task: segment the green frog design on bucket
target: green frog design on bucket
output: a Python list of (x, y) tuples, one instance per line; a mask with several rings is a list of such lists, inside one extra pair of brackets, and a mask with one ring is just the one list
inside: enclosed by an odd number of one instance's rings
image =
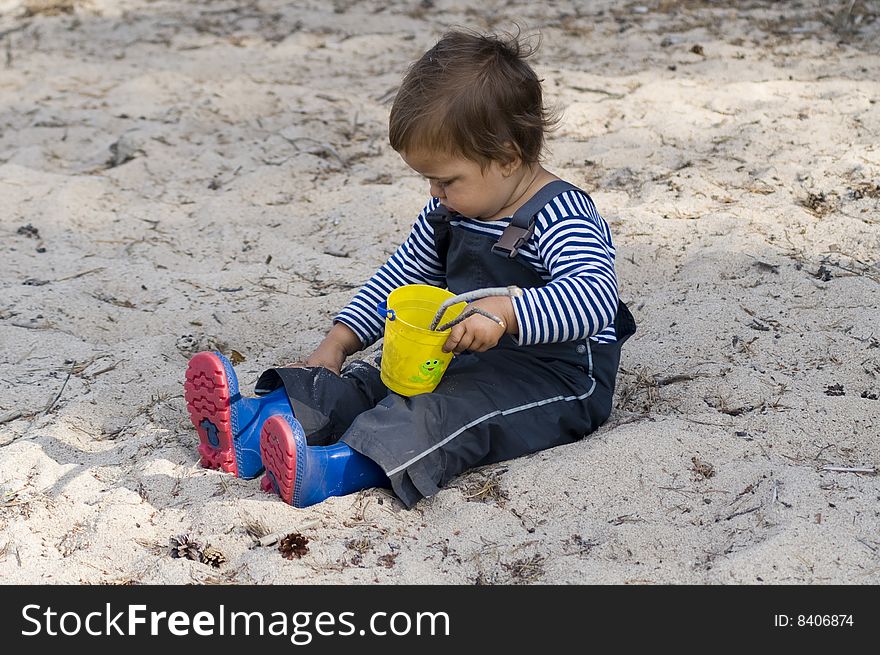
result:
[(443, 375), (445, 369), (445, 365), (437, 359), (432, 359), (424, 362), (420, 365), (418, 373), (410, 378), (410, 381), (421, 384), (429, 384), (434, 385), (438, 384)]

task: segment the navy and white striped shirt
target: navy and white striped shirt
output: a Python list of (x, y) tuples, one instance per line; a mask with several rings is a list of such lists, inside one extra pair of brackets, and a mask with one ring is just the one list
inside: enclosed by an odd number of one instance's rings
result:
[[(525, 345), (570, 341), (589, 337), (598, 342), (614, 342), (616, 338), (613, 322), (618, 304), (618, 290), (614, 266), (615, 250), (609, 228), (586, 193), (574, 189), (560, 193), (536, 214), (534, 234), (518, 255), (535, 270), (546, 283), (543, 287), (523, 289), (523, 296), (511, 299), (519, 327), (518, 344)], [(445, 271), (436, 251), (432, 225), (425, 218), (440, 202), (434, 197), (420, 213), (407, 239), (334, 319), (350, 327), (367, 347), (383, 335), (384, 322), (375, 309), (377, 304), (384, 301), (392, 290), (405, 284), (427, 284), (445, 288)], [(490, 236), (489, 244), (496, 241), (510, 221), (509, 217), (491, 221), (462, 218), (451, 222), (452, 226)]]

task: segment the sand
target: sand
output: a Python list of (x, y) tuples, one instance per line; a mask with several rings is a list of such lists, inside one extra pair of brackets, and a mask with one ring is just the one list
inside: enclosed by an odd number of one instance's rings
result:
[[(76, 0), (0, 0), (0, 389), (0, 579), (4, 583), (277, 584), (878, 584), (880, 577), (880, 60), (880, 6), (875, 2), (566, 2), (554, 3), (367, 0), (363, 2)], [(385, 490), (370, 490), (300, 510), (260, 491), (259, 484), (201, 468), (181, 389), (187, 358), (203, 348), (238, 354), (236, 370), (246, 392), (265, 368), (301, 359), (318, 344), (334, 314), (404, 238), (428, 190), (387, 145), (387, 114), (405, 67), (451, 26), (510, 30), (515, 21), (544, 38), (533, 64), (565, 117), (549, 141), (547, 167), (589, 191), (615, 234), (621, 295), (635, 313), (640, 329), (624, 348), (614, 413), (606, 425), (583, 441), (466, 474), (410, 511)], [(223, 554), (208, 563), (170, 556), (168, 539), (185, 534)], [(254, 547), (254, 535), (302, 533), (308, 552), (286, 559), (275, 545)]]

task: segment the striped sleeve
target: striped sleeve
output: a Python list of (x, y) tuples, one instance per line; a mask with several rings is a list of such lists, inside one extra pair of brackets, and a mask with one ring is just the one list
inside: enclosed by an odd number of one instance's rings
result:
[(542, 266), (549, 272), (550, 279), (544, 287), (524, 289), (523, 297), (512, 299), (519, 326), (518, 342), (522, 345), (559, 342), (581, 339), (597, 335), (612, 324), (618, 305), (618, 290), (614, 265), (615, 251), (608, 226), (598, 213), (589, 196), (579, 191), (568, 191), (559, 195), (546, 205), (536, 217), (535, 236), (538, 257)]
[(445, 286), (445, 270), (436, 252), (433, 229), (426, 217), (440, 202), (433, 198), (418, 216), (408, 237), (360, 290), (348, 305), (339, 312), (333, 320), (344, 324), (354, 331), (366, 348), (382, 336), (384, 329), (384, 319), (377, 313), (377, 305), (386, 300), (389, 293), (398, 287), (409, 284), (426, 284), (437, 286)]

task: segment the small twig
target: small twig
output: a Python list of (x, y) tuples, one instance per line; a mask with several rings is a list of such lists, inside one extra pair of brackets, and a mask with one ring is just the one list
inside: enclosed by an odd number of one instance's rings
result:
[(626, 97), (627, 93), (617, 93), (609, 91), (605, 89), (589, 87), (572, 86), (571, 89), (578, 92), (585, 93), (589, 93), (605, 95), (615, 99), (620, 99)]
[(478, 307), (472, 306), (464, 311), (456, 318), (436, 328), (436, 330), (442, 332), (462, 322), (471, 316), (477, 314), (488, 318), (496, 323), (504, 329), (505, 325), (502, 319)]
[(847, 467), (826, 465), (820, 470), (832, 472), (849, 472), (853, 473), (876, 474), (877, 472), (876, 467)]
[(55, 282), (65, 281), (74, 279), (93, 273), (103, 270), (106, 267), (98, 267), (71, 275), (56, 279)]
[(821, 447), (817, 454), (812, 458), (817, 461), (824, 451), (825, 450), (829, 448), (834, 447), (834, 444), (828, 444), (825, 446)]
[(115, 370), (120, 363), (126, 360), (121, 360), (117, 362), (93, 373), (89, 374), (86, 378), (91, 380), (102, 374)]
[(457, 295), (444, 301), (440, 306), (432, 322), (429, 327), (429, 330), (435, 330), (446, 310), (453, 305), (463, 302), (467, 302), (493, 296), (497, 296), (520, 297), (523, 292), (519, 287), (513, 286), (506, 287), (495, 287), (475, 290)]
[(15, 327), (26, 329), (37, 330), (53, 330), (57, 328), (56, 324), (48, 322), (32, 325), (27, 324), (19, 322), (12, 322), (9, 324)]
[(880, 283), (880, 277), (875, 276), (866, 271), (862, 271), (845, 266), (839, 263), (831, 262), (827, 261), (823, 262), (829, 265), (848, 272), (856, 276), (860, 276), (865, 277), (874, 281)]
[(758, 505), (748, 509), (737, 512), (727, 516), (725, 520), (731, 520), (732, 518), (754, 512), (760, 509), (762, 505)]
[(55, 397), (43, 412), (44, 414), (48, 414), (53, 408), (61, 396), (66, 387), (69, 380), (76, 366), (76, 362), (74, 361), (69, 371), (61, 388)]
[(720, 427), (731, 427), (727, 424), (723, 424), (714, 422), (703, 421), (685, 416), (681, 416), (682, 420), (702, 425), (706, 425)]
[(294, 528), (288, 530), (267, 535), (255, 540), (252, 547), (262, 547), (272, 545), (276, 543), (289, 534), (296, 532), (302, 532), (306, 530), (317, 526), (321, 524), (320, 519), (314, 519)]
[(691, 381), (700, 376), (708, 376), (708, 374), (698, 374), (696, 375), (680, 374), (664, 377), (654, 376), (654, 383), (658, 386), (665, 386), (671, 384), (680, 382)]

